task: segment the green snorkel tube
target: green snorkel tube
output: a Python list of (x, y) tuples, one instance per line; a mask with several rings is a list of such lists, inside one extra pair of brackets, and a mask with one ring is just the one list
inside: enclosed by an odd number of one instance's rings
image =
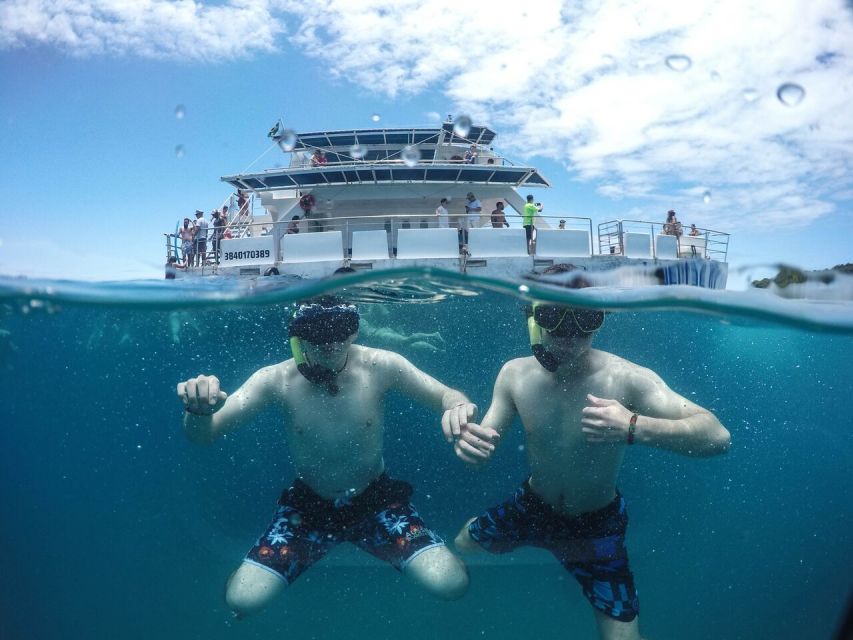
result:
[(536, 323), (533, 312), (533, 307), (528, 307), (526, 310), (528, 314), (527, 321), (528, 331), (532, 352), (534, 356), (541, 366), (550, 372), (554, 372), (558, 369), (560, 362), (556, 356), (545, 348), (542, 344), (542, 331), (540, 326)]

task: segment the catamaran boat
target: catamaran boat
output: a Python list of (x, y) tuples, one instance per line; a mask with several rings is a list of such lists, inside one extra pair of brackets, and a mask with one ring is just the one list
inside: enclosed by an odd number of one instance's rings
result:
[[(381, 270), (412, 266), (436, 268), (516, 281), (558, 263), (570, 263), (591, 272), (617, 274), (615, 284), (631, 285), (642, 273), (662, 284), (688, 284), (711, 288), (725, 288), (729, 234), (704, 228), (684, 234), (665, 223), (634, 220), (610, 220), (594, 225), (592, 218), (563, 215), (543, 215), (541, 207), (534, 220), (534, 235), (530, 243), (520, 221), (528, 193), (551, 186), (538, 169), (511, 161), (493, 149), (496, 132), (485, 126), (465, 126), (449, 121), (437, 127), (364, 129), (297, 133), (277, 125), (270, 135), (290, 158), (287, 166), (221, 177), (236, 190), (225, 204), (230, 205), (201, 265), (178, 270), (179, 277), (213, 275), (252, 277), (280, 274), (309, 279), (327, 277), (343, 266), (358, 270)], [(166, 234), (167, 257), (183, 258), (177, 234)], [(503, 203), (507, 225), (491, 217), (499, 202)], [(447, 216), (435, 214), (442, 199), (447, 199)], [(631, 282), (620, 282), (618, 274), (629, 273)]]

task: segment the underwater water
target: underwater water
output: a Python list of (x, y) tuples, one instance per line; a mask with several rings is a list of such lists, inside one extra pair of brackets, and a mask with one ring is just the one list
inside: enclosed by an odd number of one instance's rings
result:
[[(472, 583), (464, 599), (447, 603), (429, 598), (388, 566), (345, 543), (332, 551), (259, 616), (235, 622), (223, 601), (224, 582), (267, 525), (281, 490), (292, 482), (293, 471), (276, 415), (266, 412), (245, 428), (205, 448), (185, 439), (175, 383), (201, 373), (216, 374), (231, 392), (258, 368), (290, 357), (284, 322), (295, 299), (344, 285), (339, 281), (296, 287), (236, 291), (214, 281), (89, 286), (6, 280), (0, 283), (0, 390), (0, 467), (1, 549), (0, 638), (308, 638), (595, 638), (594, 617), (579, 587), (548, 553), (535, 549), (466, 558)], [(722, 456), (698, 460), (639, 445), (628, 450), (618, 483), (631, 515), (627, 543), (641, 601), (641, 630), (648, 639), (832, 638), (850, 593), (853, 549), (853, 502), (848, 494), (852, 459), (850, 399), (853, 388), (853, 306), (796, 307), (775, 316), (769, 297), (744, 300), (720, 291), (695, 293), (661, 287), (651, 292), (549, 290), (543, 297), (603, 306), (613, 310), (593, 345), (655, 370), (674, 390), (714, 412), (732, 434), (732, 449)], [(358, 343), (398, 351), (439, 380), (466, 393), (485, 413), (496, 374), (506, 360), (530, 354), (521, 299), (538, 293), (424, 271), (390, 283), (347, 279), (344, 294), (359, 300), (366, 323)], [(438, 414), (392, 394), (386, 401), (386, 469), (415, 487), (414, 503), (430, 526), (450, 541), (466, 519), (504, 500), (527, 475), (524, 442), (518, 420), (486, 469), (475, 472), (456, 459), (441, 434)], [(399, 337), (418, 332), (441, 334), (407, 342)]]

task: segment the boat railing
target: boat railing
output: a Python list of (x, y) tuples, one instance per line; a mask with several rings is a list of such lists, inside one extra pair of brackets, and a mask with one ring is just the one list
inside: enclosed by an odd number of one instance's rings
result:
[[(434, 214), (357, 216), (333, 217), (315, 213), (306, 217), (274, 222), (244, 222), (239, 225), (240, 235), (228, 234), (228, 228), (208, 231), (207, 254), (201, 262), (206, 266), (218, 264), (220, 242), (235, 239), (250, 239), (270, 236), (274, 237), (273, 256), (275, 262), (293, 258), (282, 254), (284, 243), (280, 241), (287, 235), (340, 232), (341, 255), (343, 259), (356, 259), (358, 252), (353, 247), (367, 241), (374, 249), (374, 259), (399, 257), (400, 232), (405, 232), (407, 242), (418, 242), (419, 235), (409, 234), (410, 230), (455, 229), (458, 242), (458, 256), (468, 255), (468, 237), (471, 229), (496, 227), (487, 215), (450, 214), (440, 217)], [(598, 255), (664, 259), (705, 258), (724, 262), (726, 258), (729, 234), (706, 229), (697, 229), (697, 235), (679, 236), (664, 232), (663, 223), (634, 220), (619, 220), (600, 223), (595, 235), (591, 218), (574, 216), (539, 215), (535, 220), (534, 240), (531, 246), (531, 257), (592, 257), (597, 254), (594, 248), (597, 234)], [(174, 234), (165, 234), (167, 259), (173, 255), (180, 261), (187, 260)], [(521, 232), (515, 214), (507, 211), (508, 221), (516, 232)], [(524, 253), (526, 243), (523, 232), (520, 237), (522, 245), (513, 249), (516, 255)], [(381, 252), (376, 249), (380, 244), (385, 248)]]
[(730, 234), (706, 228), (692, 227), (686, 230), (680, 222), (675, 224), (636, 220), (614, 220), (598, 224), (598, 251), (600, 255), (618, 255), (637, 258), (644, 257), (663, 259), (689, 258), (694, 257), (726, 262)]
[[(350, 166), (411, 164), (409, 166), (453, 164), (451, 165), (468, 164), (476, 166), (505, 166), (509, 167), (520, 166), (491, 149), (480, 149), (477, 157), (471, 162), (464, 159), (465, 150), (457, 145), (445, 143), (428, 146), (424, 145), (423, 149), (436, 149), (432, 156), (423, 156), (416, 160), (406, 160), (404, 153), (408, 147), (401, 148), (397, 146), (375, 145), (366, 145), (365, 155), (369, 156), (371, 151), (383, 151), (388, 152), (384, 157), (376, 158), (352, 156), (350, 150), (326, 147), (313, 147), (307, 146), (294, 154), (288, 168), (292, 169), (346, 167)], [(340, 160), (330, 160), (320, 163), (312, 160), (313, 151), (322, 151), (335, 157)], [(452, 149), (459, 152), (448, 157), (447, 149)], [(411, 148), (421, 150), (421, 145), (411, 145)], [(281, 169), (270, 169), (265, 172), (277, 172)], [(444, 150), (442, 154), (436, 152), (440, 149)]]

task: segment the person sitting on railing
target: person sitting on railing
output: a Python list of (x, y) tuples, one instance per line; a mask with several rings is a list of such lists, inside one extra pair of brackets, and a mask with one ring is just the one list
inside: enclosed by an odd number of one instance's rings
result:
[(465, 153), (463, 158), (463, 162), (467, 164), (476, 164), (479, 153), (476, 144), (472, 144), (469, 149)]
[(693, 237), (699, 236), (702, 234), (701, 233), (695, 224), (691, 224), (691, 229), (689, 235)]
[(567, 229), (566, 228), (566, 222), (564, 219), (560, 219), (562, 220), (559, 220), (558, 229), (563, 230)]
[(286, 232), (286, 234), (299, 234), (299, 224), (300, 216), (296, 215), (291, 219), (288, 225)]
[(507, 228), (510, 226), (505, 217), (504, 204), (501, 200), (496, 203), (496, 208), (491, 213), (491, 223), (493, 228)]
[(683, 234), (682, 224), (677, 219), (675, 210), (669, 210), (667, 214), (667, 219), (663, 226), (663, 233), (667, 235), (680, 236)]
[(311, 166), (315, 167), (324, 165), (328, 162), (324, 151), (319, 149), (314, 151), (310, 160)]

